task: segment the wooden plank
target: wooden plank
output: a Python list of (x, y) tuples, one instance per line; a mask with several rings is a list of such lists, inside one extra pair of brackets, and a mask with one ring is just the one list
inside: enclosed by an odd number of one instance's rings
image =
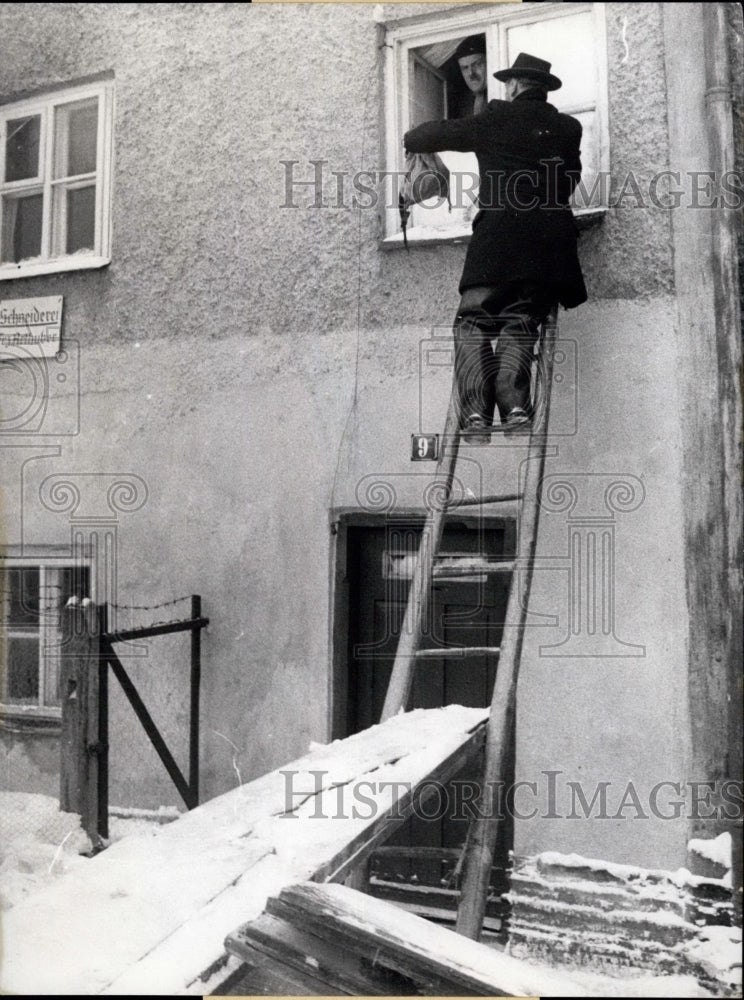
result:
[[(452, 753), (416, 780), (406, 782), (408, 787), (401, 788), (395, 801), (386, 808), (384, 800), (380, 802), (378, 815), (361, 829), (358, 835), (351, 837), (332, 858), (317, 865), (313, 879), (317, 881), (341, 881), (358, 865), (366, 861), (381, 842), (391, 835), (392, 831), (408, 819), (411, 815), (433, 792), (433, 783), (444, 784), (461, 771), (468, 761), (482, 749), (485, 733), (483, 728), (473, 731), (465, 742), (455, 748)], [(378, 786), (392, 779), (384, 777), (376, 779)], [(426, 780), (431, 783), (423, 791), (420, 783)]]
[(457, 848), (413, 846), (402, 846), (382, 846), (376, 849), (374, 858), (420, 857), (433, 858), (450, 860), (456, 863), (460, 856), (461, 850)]
[(98, 834), (98, 760), (97, 756), (99, 691), (99, 640), (96, 627), (96, 606), (90, 602), (86, 605), (70, 604), (63, 610), (62, 617), (64, 642), (62, 647), (60, 686), (62, 706), (60, 776), (60, 809), (67, 812), (80, 813), (81, 824), (95, 847), (102, 843)]
[(494, 560), (474, 557), (472, 558), (452, 557), (443, 556), (438, 558), (434, 565), (432, 573), (434, 579), (447, 579), (477, 577), (484, 575), (511, 574), (514, 568), (514, 561)]
[[(156, 982), (159, 993), (201, 992), (202, 973), (224, 956), (224, 938), (241, 923), (262, 914), (267, 898), (289, 884), (313, 878), (342, 878), (382, 840), (398, 807), (414, 801), (412, 789), (439, 768), (446, 775), (481, 737), (489, 710), (449, 706), (403, 714), (342, 741), (319, 747), (290, 764), (201, 805), (173, 823), (119, 841), (85, 865), (77, 867), (3, 915), (3, 957), (0, 986), (7, 993), (53, 995), (64, 993), (148, 993)], [(352, 809), (365, 783), (373, 783), (373, 808), (354, 815)], [(38, 941), (44, 941), (44, 962), (38, 962)], [(296, 796), (288, 796), (288, 773), (293, 779)], [(340, 800), (346, 815), (336, 819)]]
[[(373, 878), (370, 883), (368, 893), (376, 897), (400, 904), (405, 904), (416, 912), (434, 909), (450, 913), (454, 918), (459, 898), (459, 890), (437, 886), (412, 885)], [(508, 906), (507, 902), (497, 895), (488, 899), (486, 914), (501, 921)]]
[[(230, 975), (229, 979), (219, 987), (219, 995), (243, 997), (252, 996), (321, 996), (349, 995), (343, 991), (334, 989), (329, 985), (288, 967), (261, 956), (263, 964), (252, 966), (243, 963), (236, 972)], [(256, 951), (256, 959), (260, 955)]]
[[(428, 659), (466, 659), (474, 657), (491, 656), (498, 656), (500, 653), (500, 647), (494, 646), (454, 646), (452, 647), (426, 648), (416, 651), (415, 655), (417, 660)], [(480, 666), (480, 662), (474, 665)]]
[(338, 942), (313, 934), (305, 927), (296, 925), (290, 920), (267, 912), (247, 927), (240, 929), (226, 939), (227, 951), (247, 962), (270, 959), (275, 968), (312, 976), (338, 993), (385, 996), (401, 991), (408, 993), (398, 975), (392, 975), (348, 949), (339, 948)]
[[(450, 930), (384, 901), (357, 892), (344, 885), (306, 883), (285, 888), (278, 898), (269, 901), (266, 912), (319, 938), (332, 942), (340, 954), (352, 953), (374, 964), (392, 970), (413, 981), (425, 995), (483, 995), (487, 996), (586, 995), (586, 991), (566, 977), (551, 970), (535, 970), (528, 964), (487, 946), (464, 938)], [(251, 940), (251, 924), (239, 929), (241, 938)], [(238, 935), (231, 935), (231, 948)]]
[(205, 617), (198, 616), (193, 618), (139, 628), (108, 633), (101, 638), (109, 643), (115, 643), (147, 638), (208, 627), (210, 619)]

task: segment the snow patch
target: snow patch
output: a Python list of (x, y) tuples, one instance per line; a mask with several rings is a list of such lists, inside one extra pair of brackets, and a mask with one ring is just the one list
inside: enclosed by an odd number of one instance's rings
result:
[(730, 832), (725, 832), (713, 839), (691, 839), (688, 843), (688, 849), (702, 857), (728, 870), (732, 867), (732, 838)]
[(534, 858), (539, 871), (552, 866), (565, 868), (584, 869), (608, 874), (623, 882), (637, 883), (641, 881), (667, 881), (681, 888), (686, 886), (690, 887), (705, 884), (715, 884), (727, 887), (731, 885), (730, 875), (720, 879), (694, 875), (687, 868), (681, 868), (674, 872), (658, 869), (649, 869), (625, 864), (610, 862), (599, 859), (589, 858), (576, 854), (563, 854), (556, 852), (543, 852)]
[(708, 926), (700, 930), (695, 941), (689, 943), (684, 950), (690, 960), (699, 963), (712, 977), (730, 985), (741, 987), (742, 981), (742, 932), (740, 928), (720, 926)]
[(61, 812), (57, 800), (48, 796), (6, 791), (1, 797), (2, 809), (0, 816), (0, 908), (7, 910), (39, 888), (54, 881), (77, 865), (86, 865), (86, 860), (79, 855), (92, 849), (92, 844), (80, 826), (80, 817), (76, 814)]

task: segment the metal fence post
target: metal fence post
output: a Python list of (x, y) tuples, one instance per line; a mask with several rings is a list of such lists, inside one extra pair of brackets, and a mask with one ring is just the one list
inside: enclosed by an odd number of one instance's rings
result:
[[(194, 807), (199, 804), (199, 735), (201, 653), (200, 649), (201, 627), (193, 627), (191, 631), (190, 705), (189, 767), (189, 785)], [(192, 595), (191, 602), (191, 617), (194, 622), (201, 618), (201, 595)]]
[(108, 627), (108, 605), (104, 603), (98, 607), (99, 660), (98, 669), (99, 692), (98, 697), (98, 719), (97, 738), (98, 760), (97, 787), (98, 791), (97, 810), (97, 831), (101, 838), (108, 839), (109, 834), (108, 823), (109, 793), (109, 714), (108, 679), (109, 663), (103, 654), (106, 647), (99, 638), (106, 635)]

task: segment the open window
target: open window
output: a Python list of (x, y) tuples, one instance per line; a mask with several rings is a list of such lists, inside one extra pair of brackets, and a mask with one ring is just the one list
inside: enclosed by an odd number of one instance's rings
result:
[[(386, 34), (386, 170), (401, 177), (405, 164), (402, 136), (407, 130), (427, 120), (454, 118), (473, 113), (473, 95), (467, 87), (454, 54), (460, 42), (471, 36), (482, 36), (486, 53), (487, 99), (504, 98), (504, 86), (492, 77), (494, 71), (511, 65), (519, 52), (527, 52), (552, 62), (552, 71), (564, 82), (561, 89), (549, 95), (549, 100), (561, 111), (575, 116), (582, 124), (582, 180), (572, 202), (576, 215), (596, 214), (606, 208), (607, 186), (598, 182), (609, 170), (605, 20), (603, 3), (547, 3), (536, 4), (502, 3), (483, 9), (455, 10), (388, 23)], [(412, 210), (407, 236), (410, 243), (460, 241), (469, 237), (476, 208), (478, 169), (475, 154), (446, 151), (440, 154), (452, 173), (451, 207), (436, 198)], [(383, 246), (403, 244), (395, 190), (393, 183), (384, 200)]]
[(113, 82), (108, 81), (76, 87), (0, 106), (0, 279), (102, 266), (110, 262), (111, 169), (113, 100)]

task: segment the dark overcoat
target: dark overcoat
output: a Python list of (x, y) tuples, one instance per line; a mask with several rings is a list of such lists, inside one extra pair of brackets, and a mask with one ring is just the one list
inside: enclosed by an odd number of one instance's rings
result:
[(514, 281), (534, 284), (549, 291), (568, 309), (586, 301), (587, 295), (577, 253), (577, 228), (568, 202), (579, 179), (581, 170), (580, 149), (582, 126), (577, 119), (561, 113), (536, 90), (526, 90), (511, 102), (493, 99), (482, 113), (467, 118), (425, 123), (405, 133), (405, 150), (416, 153), (450, 151), (474, 152), (478, 159), (480, 182), (477, 213), (459, 287), (461, 292), (476, 285), (501, 287)]

